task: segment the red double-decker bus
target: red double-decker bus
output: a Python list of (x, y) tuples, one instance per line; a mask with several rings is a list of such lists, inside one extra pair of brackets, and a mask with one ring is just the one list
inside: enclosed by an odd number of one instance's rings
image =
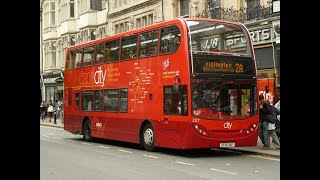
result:
[(141, 144), (143, 148), (149, 151), (154, 151), (156, 147), (162, 147), (176, 149), (212, 148), (229, 147), (252, 146), (257, 145), (258, 129), (257, 91), (256, 66), (252, 43), (249, 33), (245, 26), (239, 23), (203, 18), (176, 18), (171, 20), (77, 45), (68, 48), (64, 76), (64, 88), (65, 106), (64, 129), (69, 132), (83, 135), (84, 140), (89, 141), (95, 138), (100, 138)]

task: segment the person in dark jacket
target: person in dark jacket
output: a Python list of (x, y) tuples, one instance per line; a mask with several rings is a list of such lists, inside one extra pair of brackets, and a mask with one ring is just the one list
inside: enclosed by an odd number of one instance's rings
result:
[(280, 112), (276, 107), (273, 107), (273, 113), (272, 111), (275, 121), (275, 123), (271, 123), (271, 121), (268, 126), (269, 133), (272, 138), (272, 141), (271, 141), (277, 149), (280, 149), (280, 141), (278, 136), (276, 132), (276, 124), (278, 120), (277, 117), (278, 114), (279, 116)]
[(261, 149), (264, 150), (266, 150), (270, 149), (270, 137), (268, 129), (268, 125), (269, 123), (267, 119), (267, 116), (272, 113), (272, 108), (269, 101), (264, 99), (264, 97), (263, 95), (259, 95), (260, 107), (260, 111), (259, 128), (259, 137), (261, 141), (264, 145)]
[(46, 109), (47, 109), (45, 101), (42, 101), (40, 105), (40, 118), (43, 122), (45, 119), (46, 113)]

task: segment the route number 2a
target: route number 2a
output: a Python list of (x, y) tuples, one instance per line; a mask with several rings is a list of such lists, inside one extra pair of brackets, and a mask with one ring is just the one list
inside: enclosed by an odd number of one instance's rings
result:
[(236, 68), (235, 72), (238, 73), (242, 73), (243, 71), (243, 65), (238, 63), (234, 65), (236, 66)]

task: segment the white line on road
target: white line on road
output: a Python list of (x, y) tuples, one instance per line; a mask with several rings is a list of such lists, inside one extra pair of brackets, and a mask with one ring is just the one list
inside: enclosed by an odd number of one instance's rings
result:
[(67, 141), (74, 142), (76, 141), (71, 140), (67, 140)]
[(89, 145), (90, 145), (90, 144), (83, 142), (82, 143), (82, 144)]
[(124, 150), (120, 150), (122, 149), (118, 150), (119, 151), (127, 153), (134, 153), (129, 151)]
[(105, 148), (110, 148), (105, 146), (100, 146), (98, 147)]
[(248, 155), (246, 156), (257, 158), (271, 160), (276, 161), (280, 161), (280, 159), (273, 158), (269, 157), (260, 156), (254, 155)]
[(217, 169), (213, 168), (210, 168), (210, 170), (217, 171), (230, 174), (237, 175), (239, 174), (227, 171)]
[(179, 161), (176, 161), (176, 163), (182, 164), (186, 165), (195, 166), (195, 164), (187, 163)]
[(145, 157), (155, 158), (159, 158), (159, 157), (148, 155), (144, 154)]
[(63, 131), (65, 130), (60, 128), (47, 126), (39, 125), (44, 128), (49, 128), (57, 130)]
[(54, 137), (52, 138), (56, 139), (60, 139), (62, 138)]

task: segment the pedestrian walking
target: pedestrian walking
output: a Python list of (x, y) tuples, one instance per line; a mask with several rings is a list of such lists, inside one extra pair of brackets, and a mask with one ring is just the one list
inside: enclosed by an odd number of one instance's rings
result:
[(259, 128), (259, 137), (261, 141), (264, 145), (261, 149), (263, 150), (267, 150), (270, 149), (270, 137), (268, 129), (269, 121), (268, 123), (267, 116), (270, 115), (272, 112), (272, 108), (269, 101), (264, 99), (264, 97), (263, 95), (259, 95), (260, 107), (260, 111)]
[[(272, 138), (272, 142), (278, 150), (279, 148), (280, 150), (280, 141), (276, 132), (276, 123), (270, 123), (269, 121), (268, 128), (269, 133)], [(280, 114), (280, 112), (277, 108), (273, 107), (273, 112), (272, 112), (275, 117)]]
[(61, 109), (60, 108), (61, 102), (62, 102), (60, 99), (58, 102), (57, 100), (55, 105), (56, 113), (56, 118), (59, 119)]
[(46, 105), (45, 101), (42, 101), (40, 104), (40, 118), (44, 123), (46, 111)]
[(60, 115), (59, 116), (62, 124), (64, 124), (64, 105), (63, 101), (61, 101), (60, 108)]
[(51, 99), (50, 101), (49, 99), (47, 111), (47, 115), (49, 119), (49, 122), (51, 122), (51, 117), (52, 119), (54, 111), (54, 107)]
[(280, 99), (279, 97), (278, 101), (274, 106), (279, 112), (278, 116), (277, 114), (277, 119), (275, 125), (276, 129), (275, 130), (279, 140), (280, 142)]

